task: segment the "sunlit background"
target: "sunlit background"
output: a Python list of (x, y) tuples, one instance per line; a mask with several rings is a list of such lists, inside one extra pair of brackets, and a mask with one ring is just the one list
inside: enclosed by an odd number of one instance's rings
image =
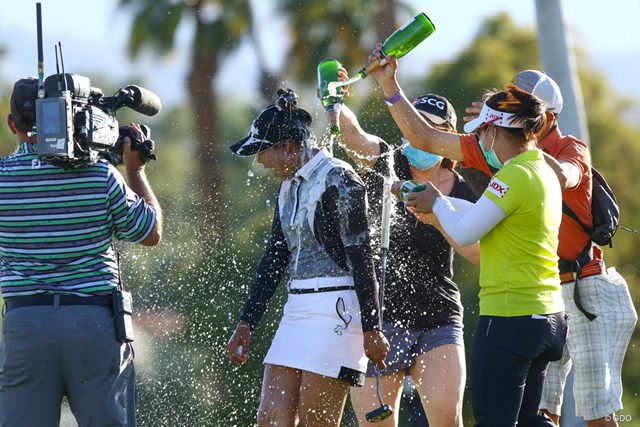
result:
[[(536, 9), (534, 0), (441, 1), (223, 0), (42, 0), (45, 75), (56, 73), (54, 43), (62, 42), (65, 71), (85, 75), (107, 95), (128, 84), (138, 84), (160, 95), (164, 109), (153, 118), (123, 108), (117, 115), (122, 125), (131, 121), (147, 123), (157, 144), (158, 160), (147, 167), (149, 178), (165, 212), (165, 240), (154, 249), (120, 245), (125, 286), (134, 293), (139, 398), (138, 417), (140, 426), (254, 426), (262, 375), (262, 360), (274, 332), (286, 294), (280, 289), (253, 337), (250, 363), (239, 368), (226, 358), (226, 343), (235, 325), (270, 225), (278, 182), (257, 163), (232, 157), (227, 147), (247, 133), (252, 119), (280, 85), (294, 87), (300, 96), (300, 105), (314, 114), (316, 136), (324, 142), (327, 123), (315, 93), (317, 64), (325, 58), (337, 58), (353, 74), (363, 66), (372, 47), (414, 14), (422, 10), (435, 22), (436, 32), (400, 61), (399, 79), (409, 97), (428, 91), (448, 96), (461, 117), (463, 108), (482, 94), (484, 88), (501, 86), (523, 68), (542, 68), (536, 34)], [(594, 1), (562, 0), (565, 22), (576, 58), (594, 165), (604, 173), (617, 195), (622, 211), (622, 225), (640, 229), (640, 195), (634, 183), (640, 151), (640, 87), (637, 76), (640, 60), (640, 2), (624, 0)], [(0, 115), (6, 117), (12, 83), (20, 77), (37, 74), (36, 2), (24, 0), (5, 5), (0, 16)], [(400, 136), (372, 78), (353, 84), (349, 101), (365, 129), (396, 145)], [(620, 230), (612, 248), (605, 248), (605, 261), (625, 275), (637, 306), (640, 301), (640, 235)], [(640, 354), (636, 332), (628, 351), (624, 369), (624, 415), (640, 424)], [(454, 279), (461, 288), (465, 310), (465, 338), (468, 344), (478, 315), (477, 269), (459, 258)], [(4, 156), (15, 149), (15, 139), (3, 125), (0, 129), (0, 148)], [(418, 414), (411, 415), (409, 398), (401, 415), (403, 426), (425, 425)], [(469, 400), (465, 397), (465, 425), (472, 425)], [(356, 425), (347, 410), (343, 426)], [(75, 425), (67, 414), (62, 426)], [(338, 146), (335, 155), (347, 159)]]

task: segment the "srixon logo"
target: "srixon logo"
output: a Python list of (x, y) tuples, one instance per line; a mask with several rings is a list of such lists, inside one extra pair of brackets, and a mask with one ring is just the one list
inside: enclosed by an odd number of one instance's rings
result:
[(509, 188), (510, 187), (501, 181), (495, 178), (493, 178), (490, 182), (488, 188), (488, 190), (497, 196), (501, 198), (504, 197), (504, 196)]

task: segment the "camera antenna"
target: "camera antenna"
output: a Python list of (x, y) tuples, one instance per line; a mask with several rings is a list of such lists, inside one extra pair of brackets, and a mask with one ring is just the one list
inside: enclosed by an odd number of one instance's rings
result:
[[(55, 50), (56, 62), (56, 71), (59, 77), (58, 89), (62, 91), (62, 90), (67, 91), (67, 82), (65, 74), (64, 62), (61, 42), (58, 40), (58, 44), (54, 46)], [(62, 74), (60, 74), (60, 69), (59, 64), (62, 68)]]
[(44, 57), (43, 52), (42, 29), (41, 6), (40, 2), (36, 3), (37, 23), (37, 38), (38, 60), (38, 98), (44, 98), (45, 94), (44, 83)]

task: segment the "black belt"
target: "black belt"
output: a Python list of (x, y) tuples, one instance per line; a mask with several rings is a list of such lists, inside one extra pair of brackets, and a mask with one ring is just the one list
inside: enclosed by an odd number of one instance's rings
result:
[(60, 298), (58, 304), (62, 306), (73, 305), (89, 305), (102, 307), (112, 309), (112, 298), (109, 296), (93, 296), (83, 297), (72, 295), (57, 295), (47, 294), (43, 295), (19, 296), (5, 299), (4, 301), (7, 311), (18, 308), (32, 306), (41, 306), (54, 305), (56, 297)]
[(353, 290), (356, 288), (351, 285), (347, 285), (343, 286), (324, 287), (316, 289), (312, 288), (299, 289), (301, 288), (288, 289), (290, 294), (302, 294), (317, 293), (328, 292), (348, 290)]

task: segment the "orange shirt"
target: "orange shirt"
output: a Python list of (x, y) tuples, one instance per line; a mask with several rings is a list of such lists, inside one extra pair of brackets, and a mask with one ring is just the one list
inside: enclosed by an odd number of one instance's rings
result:
[[(591, 194), (592, 190), (590, 165), (591, 161), (588, 147), (582, 142), (571, 136), (562, 136), (557, 126), (537, 144), (544, 151), (559, 161), (571, 163), (578, 167), (581, 172), (581, 179), (577, 186), (562, 193), (563, 200), (585, 225), (591, 226), (592, 222), (591, 209)], [(561, 259), (574, 260), (590, 240), (589, 236), (576, 221), (563, 213), (563, 218), (560, 226), (558, 254)], [(486, 174), (492, 175), (479, 146), (478, 140), (475, 134), (461, 134), (460, 139), (461, 149), (463, 157), (462, 168), (472, 167), (480, 170)], [(593, 258), (588, 265), (592, 265), (602, 261), (602, 250), (593, 244)]]

